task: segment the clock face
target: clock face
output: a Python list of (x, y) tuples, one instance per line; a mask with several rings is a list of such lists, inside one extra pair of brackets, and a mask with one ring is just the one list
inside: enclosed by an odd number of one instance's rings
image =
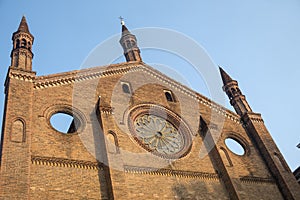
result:
[(134, 121), (133, 126), (136, 136), (136, 138), (144, 147), (150, 151), (163, 156), (171, 156), (179, 153), (184, 147), (185, 141), (184, 143), (184, 138), (181, 132), (171, 123), (165, 119), (161, 117), (154, 115), (149, 114), (145, 114), (136, 118)]

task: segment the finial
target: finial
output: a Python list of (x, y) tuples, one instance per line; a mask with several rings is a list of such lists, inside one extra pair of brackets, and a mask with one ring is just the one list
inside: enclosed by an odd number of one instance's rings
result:
[(120, 16), (119, 18), (121, 22), (121, 25), (125, 25), (124, 18)]

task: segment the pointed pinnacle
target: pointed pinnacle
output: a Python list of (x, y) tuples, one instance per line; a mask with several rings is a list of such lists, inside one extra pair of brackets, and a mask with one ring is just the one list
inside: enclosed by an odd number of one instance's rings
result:
[(121, 20), (122, 30), (122, 35), (130, 34), (130, 32), (126, 26), (124, 20), (124, 18), (120, 17), (118, 18)]
[(29, 33), (30, 33), (29, 30), (27, 22), (25, 16), (23, 15), (22, 19), (19, 26), (18, 31)]
[(125, 31), (129, 32), (129, 31), (125, 25), (123, 23), (122, 28), (122, 32), (127, 32)]
[(222, 80), (224, 85), (226, 85), (230, 82), (234, 80), (219, 66), (219, 68)]
[(126, 26), (127, 25), (122, 25), (122, 37), (126, 35), (133, 35), (131, 33)]

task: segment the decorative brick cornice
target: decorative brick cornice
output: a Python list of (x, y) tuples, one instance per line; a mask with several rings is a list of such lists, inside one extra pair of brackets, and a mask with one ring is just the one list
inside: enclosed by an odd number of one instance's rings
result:
[(18, 38), (24, 38), (28, 39), (33, 40), (33, 36), (29, 33), (21, 32), (16, 32), (13, 34), (13, 38), (12, 39), (14, 40)]
[(161, 168), (142, 167), (132, 166), (124, 166), (124, 169), (126, 173), (142, 174), (153, 175), (170, 176), (181, 177), (190, 178), (194, 178), (210, 180), (214, 180), (218, 181), (220, 179), (219, 178), (218, 174), (212, 173), (201, 172), (189, 171), (176, 170)]
[(114, 108), (109, 106), (100, 106), (100, 109), (101, 113), (108, 114), (113, 114)]
[(275, 184), (275, 181), (273, 179), (269, 178), (260, 177), (248, 176), (243, 176), (245, 177), (240, 177), (240, 181), (246, 183), (251, 183), (256, 184), (258, 183), (263, 184), (261, 183)]
[(18, 48), (20, 49), (15, 49), (11, 52), (11, 56), (15, 56), (22, 55), (26, 56), (32, 59), (33, 58), (33, 54), (30, 50), (23, 48)]
[(246, 127), (251, 123), (264, 123), (263, 118), (262, 120), (261, 114), (257, 113), (247, 113), (241, 117), (243, 118), (242, 119), (244, 123), (245, 128)]
[(76, 82), (80, 82), (86, 80), (94, 79), (118, 74), (122, 74), (126, 73), (131, 70), (135, 67), (139, 68), (139, 65), (125, 64), (119, 64), (119, 67), (115, 67), (116, 63), (115, 65), (99, 67), (91, 68), (87, 69), (77, 70), (69, 72), (57, 74), (46, 76), (37, 77), (34, 86), (35, 89), (43, 89), (43, 88), (59, 86), (69, 84)]
[(60, 167), (77, 168), (85, 169), (98, 170), (103, 170), (103, 164), (98, 162), (85, 161), (81, 160), (75, 160), (62, 158), (50, 157), (32, 156), (31, 159), (32, 164), (39, 165), (44, 165), (56, 167)]
[(30, 82), (34, 82), (35, 78), (36, 78), (35, 73), (36, 72), (30, 72), (20, 69), (18, 69), (11, 67), (9, 72), (8, 73), (8, 77), (14, 79), (22, 80)]

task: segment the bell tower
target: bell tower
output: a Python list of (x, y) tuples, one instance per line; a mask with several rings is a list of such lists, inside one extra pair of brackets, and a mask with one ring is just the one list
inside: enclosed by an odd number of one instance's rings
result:
[(260, 113), (254, 113), (247, 102), (245, 97), (239, 89), (237, 81), (232, 79), (220, 66), (220, 73), (224, 84), (223, 89), (229, 98), (231, 104), (234, 108), (237, 113), (240, 117), (244, 128), (247, 134), (252, 141), (255, 145), (260, 154), (273, 177), (276, 181), (278, 187), (281, 192), (282, 196), (286, 199), (292, 200), (299, 199), (300, 195), (299, 185), (296, 180), (278, 148), (272, 138), (265, 125), (262, 117)]
[(12, 38), (13, 42), (13, 48), (11, 54), (11, 65), (12, 67), (21, 69), (27, 71), (31, 71), (32, 69), (32, 61), (33, 55), (32, 50), (32, 46), (34, 39), (33, 35), (30, 33), (26, 20), (25, 16), (23, 16), (18, 29), (15, 33), (14, 31)]
[(32, 45), (34, 38), (30, 32), (25, 17), (23, 16), (17, 31), (13, 33), (12, 39), (13, 41), (13, 48), (11, 54), (11, 66), (9, 67), (5, 82), (5, 102), (0, 149), (1, 166), (0, 171), (0, 199), (29, 199), (29, 170), (31, 161), (30, 158), (31, 133), (32, 121), (32, 107), (34, 95), (34, 82), (37, 74), (32, 69), (32, 59), (33, 55), (32, 50)]
[(119, 41), (121, 45), (123, 48), (125, 57), (127, 62), (134, 61), (142, 61), (141, 55), (140, 54), (140, 50), (137, 45), (137, 40), (135, 36), (136, 35), (131, 34), (130, 32), (125, 25), (123, 18), (120, 17), (121, 21), (122, 29), (122, 35), (120, 41)]
[(234, 81), (220, 66), (220, 72), (223, 83), (224, 84), (223, 89), (229, 98), (230, 102), (230, 103), (234, 108), (236, 111), (240, 116), (246, 113), (247, 112), (252, 112), (252, 111), (246, 100), (245, 96), (242, 93), (239, 88), (238, 83), (235, 79)]

